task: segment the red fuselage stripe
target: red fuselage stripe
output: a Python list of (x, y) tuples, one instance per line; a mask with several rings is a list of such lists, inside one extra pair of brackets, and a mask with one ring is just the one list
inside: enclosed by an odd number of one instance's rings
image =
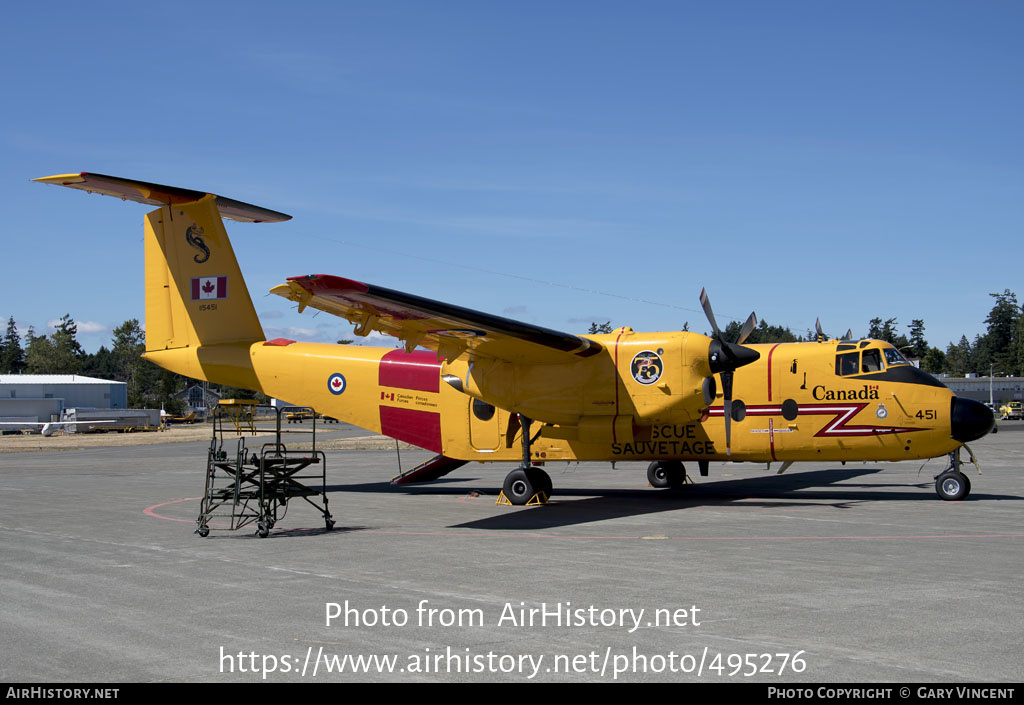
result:
[(616, 430), (616, 422), (619, 415), (619, 359), (618, 355), (619, 349), (619, 342), (625, 331), (620, 329), (620, 332), (615, 341), (614, 358), (614, 372), (615, 400), (615, 416), (613, 420), (612, 431), (613, 443), (617, 443)]
[(775, 344), (770, 350), (768, 356), (768, 369), (767, 373), (768, 393), (768, 402), (772, 401), (772, 357), (775, 350), (780, 344)]
[(379, 407), (381, 426), (381, 432), (385, 435), (404, 441), (437, 453), (443, 453), (441, 434), (440, 414), (418, 410), (384, 406)]
[(424, 392), (439, 393), (440, 373), (440, 365), (434, 352), (426, 351), (418, 351), (408, 354), (401, 350), (391, 350), (381, 358), (379, 369), (379, 385)]

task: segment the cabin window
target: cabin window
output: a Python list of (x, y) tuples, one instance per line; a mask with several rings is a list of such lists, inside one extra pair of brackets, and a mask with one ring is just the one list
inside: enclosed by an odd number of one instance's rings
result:
[(836, 356), (836, 374), (840, 376), (854, 375), (859, 373), (859, 360), (860, 354), (856, 352), (841, 354)]
[(881, 353), (877, 348), (863, 351), (861, 365), (863, 373), (878, 372), (882, 370), (882, 364)]
[(905, 365), (910, 363), (900, 354), (900, 352), (894, 348), (885, 348), (884, 352), (887, 365)]

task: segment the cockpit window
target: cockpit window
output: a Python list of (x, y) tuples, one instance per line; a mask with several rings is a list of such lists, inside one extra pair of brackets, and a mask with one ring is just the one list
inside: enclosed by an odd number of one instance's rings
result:
[(888, 366), (897, 365), (905, 365), (909, 363), (900, 353), (896, 348), (885, 348), (884, 351), (886, 362)]
[(841, 376), (854, 375), (859, 373), (859, 362), (860, 352), (852, 352), (837, 355), (836, 360), (836, 374)]
[(863, 350), (861, 365), (863, 373), (878, 372), (882, 370), (881, 352), (877, 349)]

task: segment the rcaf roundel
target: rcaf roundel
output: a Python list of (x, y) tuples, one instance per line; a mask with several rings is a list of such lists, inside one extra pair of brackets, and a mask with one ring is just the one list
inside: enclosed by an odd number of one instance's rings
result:
[(335, 395), (340, 395), (346, 389), (346, 381), (343, 375), (339, 373), (333, 373), (328, 379), (328, 390)]

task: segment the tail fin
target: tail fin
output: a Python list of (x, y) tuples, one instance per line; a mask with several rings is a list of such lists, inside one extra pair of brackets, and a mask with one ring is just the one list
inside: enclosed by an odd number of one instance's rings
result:
[[(160, 352), (188, 349), (195, 352), (201, 367), (203, 362), (199, 347), (247, 344), (265, 339), (263, 332), (222, 221), (222, 217), (249, 222), (270, 222), (288, 220), (290, 216), (263, 208), (201, 192), (91, 173), (46, 177), (35, 180), (160, 206), (145, 217), (146, 355), (163, 366), (177, 368), (178, 364), (164, 364), (182, 356)], [(189, 365), (189, 376), (208, 378)]]
[(165, 206), (147, 214), (145, 226), (146, 350), (150, 352), (161, 350), (227, 343), (260, 341), (265, 338), (213, 196), (207, 195), (195, 202)]

